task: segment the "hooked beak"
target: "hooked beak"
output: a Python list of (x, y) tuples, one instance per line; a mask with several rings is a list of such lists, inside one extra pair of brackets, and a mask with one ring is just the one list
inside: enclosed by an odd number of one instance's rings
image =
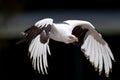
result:
[(71, 36), (67, 36), (69, 37), (69, 41), (72, 42), (78, 42), (79, 41), (77, 37), (73, 35), (69, 35)]

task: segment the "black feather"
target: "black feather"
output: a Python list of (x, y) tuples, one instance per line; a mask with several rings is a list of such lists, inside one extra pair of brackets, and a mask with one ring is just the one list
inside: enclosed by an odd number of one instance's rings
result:
[(42, 43), (46, 43), (48, 40), (50, 34), (51, 26), (51, 25), (46, 26), (48, 27), (44, 27), (43, 31), (41, 33), (40, 40)]
[(75, 35), (78, 39), (79, 41), (78, 42), (74, 42), (73, 44), (79, 46), (81, 46), (83, 44), (85, 35), (88, 31), (88, 29), (84, 28), (81, 27), (83, 26), (77, 26), (73, 29), (72, 34)]
[(33, 25), (33, 26), (24, 31), (24, 38), (16, 43), (17, 44), (19, 44), (23, 42), (27, 42), (29, 45), (33, 39), (38, 35), (40, 34), (40, 40), (42, 43), (46, 43), (49, 37), (49, 34), (51, 29), (51, 25), (46, 26), (48, 27), (43, 26), (41, 29), (41, 27), (37, 27)]
[(42, 32), (43, 28), (41, 28), (41, 29), (33, 25), (33, 26), (24, 31), (24, 38), (16, 43), (17, 44), (19, 44), (23, 42), (27, 42), (29, 45), (33, 39)]

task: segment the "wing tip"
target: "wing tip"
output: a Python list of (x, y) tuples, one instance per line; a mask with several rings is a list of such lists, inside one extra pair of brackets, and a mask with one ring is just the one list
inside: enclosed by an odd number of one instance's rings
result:
[(36, 22), (34, 25), (38, 27), (43, 26), (46, 24), (50, 24), (50, 26), (53, 22), (53, 19), (51, 18), (46, 18), (42, 19)]

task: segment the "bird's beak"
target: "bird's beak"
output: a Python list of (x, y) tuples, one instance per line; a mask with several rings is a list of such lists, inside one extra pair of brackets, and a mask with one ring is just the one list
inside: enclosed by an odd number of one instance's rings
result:
[(78, 42), (79, 41), (77, 37), (76, 36), (75, 42)]
[(70, 35), (69, 38), (70, 41), (73, 42), (78, 42), (79, 41), (77, 37), (73, 35)]

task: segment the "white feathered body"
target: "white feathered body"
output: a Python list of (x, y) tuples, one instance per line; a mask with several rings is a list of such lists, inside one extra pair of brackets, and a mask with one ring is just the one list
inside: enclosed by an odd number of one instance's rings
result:
[(66, 43), (70, 43), (68, 41), (68, 36), (71, 35), (72, 30), (68, 29), (71, 27), (69, 25), (65, 24), (55, 24), (55, 23), (51, 26), (53, 26), (51, 30), (50, 37), (51, 39), (62, 42)]

